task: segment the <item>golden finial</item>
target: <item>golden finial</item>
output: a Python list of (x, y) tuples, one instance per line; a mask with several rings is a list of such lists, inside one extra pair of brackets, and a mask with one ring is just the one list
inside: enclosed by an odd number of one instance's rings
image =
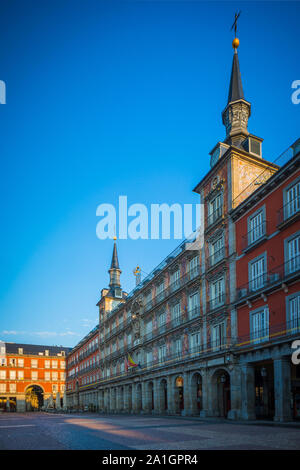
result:
[(233, 40), (232, 45), (233, 48), (236, 49), (238, 48), (239, 44), (239, 39), (235, 37)]
[(113, 240), (117, 240), (117, 237), (115, 236), (114, 235)]

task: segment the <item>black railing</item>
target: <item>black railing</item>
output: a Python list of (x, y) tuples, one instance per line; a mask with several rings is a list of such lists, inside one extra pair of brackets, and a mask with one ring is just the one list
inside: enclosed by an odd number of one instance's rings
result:
[(293, 218), (295, 216), (300, 214), (300, 196), (298, 196), (290, 201), (282, 207), (277, 211), (277, 226), (281, 225), (284, 222), (288, 220)]
[(192, 280), (198, 276), (200, 272), (200, 268), (199, 264), (198, 264), (184, 275), (182, 276), (158, 294), (152, 299), (146, 303), (144, 308), (146, 312), (158, 304), (170, 295), (182, 287), (187, 283)]
[(299, 336), (300, 330), (300, 311), (298, 314), (299, 316), (287, 322), (272, 325), (268, 325), (267, 327), (255, 331), (250, 334), (238, 336), (237, 341), (235, 347), (243, 347), (272, 341), (276, 341), (286, 337), (291, 337), (295, 335)]
[(300, 267), (300, 254), (289, 260), (283, 264), (273, 269), (254, 278), (249, 282), (241, 286), (237, 289), (237, 293), (236, 302), (245, 299), (246, 297), (258, 294), (267, 289), (272, 288), (272, 286), (277, 284), (281, 282), (287, 282), (294, 277), (299, 275)]
[(224, 305), (225, 303), (226, 296), (225, 293), (220, 293), (219, 295), (212, 299), (209, 299), (208, 303), (209, 305), (209, 310), (214, 310)]
[(242, 237), (242, 250), (245, 250), (255, 245), (259, 242), (264, 239), (264, 238), (267, 234), (267, 221), (261, 221), (263, 222), (250, 230), (243, 236)]
[(220, 261), (224, 259), (225, 255), (225, 247), (223, 246), (218, 250), (208, 257), (208, 263), (209, 267), (211, 267), (218, 263)]
[(219, 207), (211, 213), (212, 214), (207, 215), (206, 222), (206, 228), (207, 228), (214, 224), (217, 220), (221, 219), (221, 218), (223, 214), (223, 207)]

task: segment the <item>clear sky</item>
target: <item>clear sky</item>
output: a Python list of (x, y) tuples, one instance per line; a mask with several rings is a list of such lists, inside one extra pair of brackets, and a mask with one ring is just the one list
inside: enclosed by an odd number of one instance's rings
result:
[[(96, 236), (96, 207), (103, 202), (117, 205), (118, 195), (128, 195), (128, 203), (198, 203), (198, 196), (191, 191), (209, 169), (209, 151), (226, 136), (220, 115), (226, 104), (233, 53), (231, 27), (235, 11), (241, 9), (238, 36), (240, 40), (239, 55), (245, 98), (252, 103), (252, 115), (249, 121), (249, 131), (264, 138), (263, 157), (272, 161), (299, 136), (300, 106), (291, 102), (291, 83), (300, 78), (299, 20), (300, 2), (256, 2), (152, 1), (2, 0), (0, 7), (0, 77), (7, 85), (7, 104), (0, 106), (1, 203), (0, 260), (0, 340), (73, 346), (98, 323), (97, 306), (101, 288), (107, 287), (113, 240), (100, 241)], [(129, 292), (134, 286), (133, 270), (137, 262), (147, 274), (180, 242), (174, 240), (118, 240), (118, 247), (122, 285)]]

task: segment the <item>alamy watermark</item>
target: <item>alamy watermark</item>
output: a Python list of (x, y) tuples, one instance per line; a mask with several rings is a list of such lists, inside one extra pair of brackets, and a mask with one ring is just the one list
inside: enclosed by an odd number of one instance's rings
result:
[(291, 359), (293, 364), (296, 365), (300, 364), (300, 340), (294, 340), (291, 346), (292, 349), (296, 349), (295, 350), (292, 354), (292, 358)]
[(296, 90), (292, 93), (291, 98), (293, 104), (299, 104), (300, 102), (300, 80), (294, 80), (292, 83), (291, 87)]
[(6, 104), (6, 85), (4, 81), (2, 80), (0, 80), (0, 104)]
[(197, 238), (197, 247), (188, 249), (197, 249), (201, 246), (199, 244), (203, 238), (200, 221), (202, 212), (202, 204), (183, 204), (175, 203), (171, 205), (166, 203), (158, 204), (151, 204), (149, 209), (145, 204), (135, 203), (128, 206), (127, 196), (119, 196), (118, 205), (117, 210), (113, 204), (106, 203), (100, 204), (97, 208), (96, 215), (102, 219), (97, 223), (96, 230), (97, 237), (102, 240), (109, 238), (112, 239), (115, 235), (119, 239), (141, 239), (145, 240), (150, 239), (187, 239), (191, 242)]

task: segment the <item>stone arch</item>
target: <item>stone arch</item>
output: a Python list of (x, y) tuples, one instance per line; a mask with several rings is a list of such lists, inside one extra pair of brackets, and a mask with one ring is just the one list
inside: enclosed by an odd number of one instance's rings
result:
[(163, 414), (168, 412), (168, 382), (166, 378), (162, 378), (159, 380), (158, 387), (158, 403), (159, 413)]
[(173, 382), (174, 398), (174, 410), (176, 414), (181, 414), (184, 409), (184, 378), (182, 373), (179, 373), (174, 376)]
[(190, 395), (191, 403), (191, 410), (192, 414), (198, 415), (201, 411), (203, 408), (203, 403), (202, 382), (202, 375), (200, 371), (195, 371), (191, 374), (190, 379), (190, 387), (191, 397)]
[(41, 385), (37, 384), (31, 384), (26, 387), (25, 391), (25, 395), (26, 411), (29, 411), (40, 410), (44, 404), (44, 389)]
[(230, 383), (230, 374), (229, 370), (225, 367), (221, 367), (212, 371), (211, 376), (210, 382), (211, 398), (211, 407), (212, 415), (226, 418), (231, 408)]

